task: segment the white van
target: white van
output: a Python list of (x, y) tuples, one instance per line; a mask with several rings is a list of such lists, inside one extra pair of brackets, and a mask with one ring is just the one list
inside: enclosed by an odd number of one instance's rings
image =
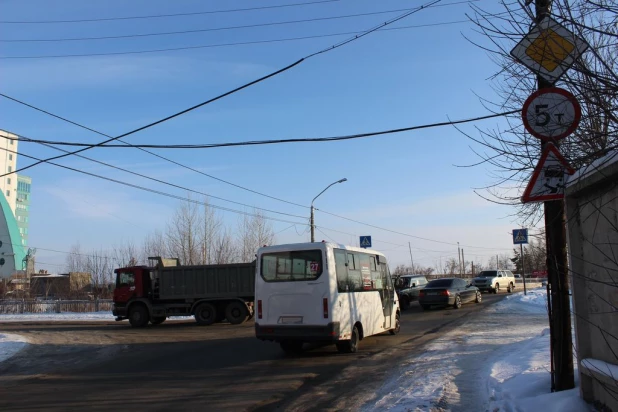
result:
[(400, 330), (400, 311), (386, 259), (380, 252), (337, 244), (316, 242), (273, 246), (260, 248), (257, 255), (255, 294), (256, 309), (255, 330), (257, 339), (279, 342), (284, 352), (299, 353), (305, 342), (334, 342), (340, 352), (352, 353), (357, 351), (359, 341), (368, 336), (388, 332), (395, 336)]

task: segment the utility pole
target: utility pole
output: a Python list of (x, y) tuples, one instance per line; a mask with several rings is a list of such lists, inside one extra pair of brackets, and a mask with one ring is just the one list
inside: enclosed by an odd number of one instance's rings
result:
[(496, 258), (496, 269), (499, 270), (499, 257), (497, 253)]
[(462, 272), (464, 276), (465, 274), (465, 267), (466, 267), (464, 255), (464, 249), (462, 248), (461, 252), (462, 260), (461, 258), (463, 266), (462, 268)]
[[(567, 271), (566, 232), (566, 227), (564, 205), (564, 200), (544, 201), (544, 211), (546, 235), (548, 279), (551, 293), (551, 297), (550, 340), (552, 351), (554, 369), (554, 386), (552, 390), (558, 391), (567, 390), (574, 388), (574, 374), (572, 344), (570, 307), (569, 294), (569, 283)], [(551, 0), (535, 0), (536, 16), (536, 23), (540, 22), (550, 14)], [(542, 89), (554, 86), (537, 74), (537, 88)], [(542, 150), (547, 143), (542, 142)], [(559, 142), (554, 142), (557, 148)]]
[(461, 253), (459, 245), (459, 242), (457, 242), (458, 246), (458, 251), (459, 267), (459, 277), (461, 277)]
[(413, 257), (411, 247), (410, 241), (409, 243), (409, 247), (411, 262), (411, 266), (413, 274), (415, 273), (414, 265), (413, 261)]

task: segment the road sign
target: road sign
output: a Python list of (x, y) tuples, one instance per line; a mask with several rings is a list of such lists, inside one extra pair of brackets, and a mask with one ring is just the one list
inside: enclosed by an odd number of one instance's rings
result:
[(522, 197), (522, 203), (556, 200), (562, 199), (564, 196), (565, 183), (567, 174), (572, 175), (575, 171), (559, 152), (555, 145), (547, 142), (546, 146), (527, 186)]
[(360, 236), (360, 247), (363, 248), (368, 248), (372, 247), (372, 243), (371, 236)]
[(545, 88), (537, 91), (530, 95), (524, 104), (522, 112), (523, 123), (528, 131), (534, 136), (542, 140), (557, 141), (566, 137), (575, 131), (581, 119), (581, 108), (576, 98), (568, 91), (558, 88)]
[(565, 73), (574, 62), (589, 47), (586, 42), (551, 18), (547, 16), (531, 30), (515, 47), (510, 53), (514, 58), (553, 84)]
[(513, 235), (513, 244), (517, 245), (518, 244), (528, 244), (528, 229), (514, 229), (512, 233)]

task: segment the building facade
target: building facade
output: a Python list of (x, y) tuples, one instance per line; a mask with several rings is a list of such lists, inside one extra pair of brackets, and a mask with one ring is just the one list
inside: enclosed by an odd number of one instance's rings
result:
[(21, 237), (22, 246), (27, 247), (29, 219), (30, 196), (31, 188), (31, 178), (23, 175), (17, 175), (17, 182), (15, 216)]
[[(18, 141), (16, 135), (2, 130), (0, 130), (0, 174), (4, 174), (13, 172), (16, 170), (17, 160)], [(10, 207), (13, 215), (15, 216), (17, 188), (17, 176), (14, 174), (0, 178), (0, 188)]]
[(0, 130), (0, 174), (13, 173), (0, 178), (0, 278), (8, 278), (17, 271), (25, 270), (28, 263), (27, 254), (27, 246), (31, 183), (31, 178), (24, 176), (19, 176), (14, 173), (17, 167), (18, 136), (9, 132)]

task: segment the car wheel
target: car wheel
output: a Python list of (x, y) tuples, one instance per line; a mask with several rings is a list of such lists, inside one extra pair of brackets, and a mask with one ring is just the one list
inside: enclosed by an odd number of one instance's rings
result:
[(430, 305), (422, 304), (421, 306), (423, 310), (427, 311), (430, 310)]
[(495, 294), (499, 293), (500, 287), (499, 283), (496, 283), (494, 287), (493, 293)]
[(462, 305), (461, 299), (460, 296), (456, 296), (455, 299), (455, 303), (454, 301), (453, 307), (456, 309), (460, 309)]
[(395, 335), (399, 333), (400, 331), (400, 316), (398, 313), (396, 316), (395, 322), (395, 326), (394, 328), (389, 330), (389, 332), (391, 335)]
[(475, 303), (477, 303), (477, 304), (482, 302), (482, 294), (479, 292), (477, 292), (476, 295)]
[(404, 310), (405, 310), (409, 309), (410, 305), (410, 301), (409, 298), (405, 297), (402, 297), (400, 300), (401, 309)]

